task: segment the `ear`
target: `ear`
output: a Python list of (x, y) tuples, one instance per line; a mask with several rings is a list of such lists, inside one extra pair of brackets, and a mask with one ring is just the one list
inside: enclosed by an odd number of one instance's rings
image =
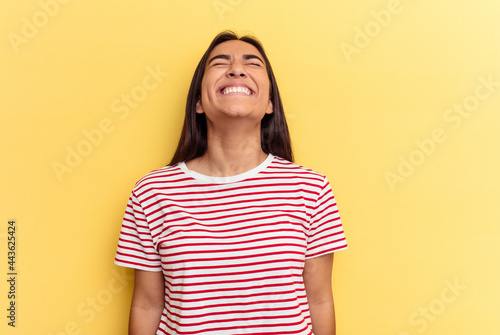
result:
[(204, 114), (204, 111), (203, 106), (200, 99), (199, 101), (198, 99), (196, 106), (196, 113), (200, 114)]
[(268, 105), (266, 109), (266, 114), (272, 114), (273, 112), (273, 102), (272, 104), (271, 100), (269, 100)]

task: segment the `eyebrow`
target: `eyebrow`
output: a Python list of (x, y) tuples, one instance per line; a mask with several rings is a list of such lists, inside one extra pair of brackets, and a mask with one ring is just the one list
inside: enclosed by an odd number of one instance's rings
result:
[(258, 59), (261, 63), (265, 64), (265, 63), (261, 58), (256, 55), (252, 54), (247, 54), (243, 55), (243, 57), (244, 60), (254, 59)]
[[(228, 61), (231, 60), (231, 56), (226, 54), (221, 54), (213, 57), (208, 61), (207, 65), (211, 63), (213, 61), (217, 59), (223, 59)], [(265, 63), (261, 58), (256, 55), (252, 54), (244, 54), (243, 57), (244, 60), (254, 59), (258, 59), (262, 64), (266, 64)]]

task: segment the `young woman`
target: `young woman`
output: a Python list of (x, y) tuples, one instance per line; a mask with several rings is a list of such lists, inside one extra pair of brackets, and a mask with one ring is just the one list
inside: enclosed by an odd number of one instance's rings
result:
[(289, 134), (277, 85), (268, 59), (260, 43), (252, 37), (239, 37), (231, 32), (223, 32), (213, 40), (196, 69), (188, 95), (184, 125), (176, 153), (168, 166), (149, 173), (136, 184), (129, 200), (121, 231), (115, 264), (135, 268), (135, 282), (130, 315), (129, 334), (300, 334), (335, 335), (335, 317), (331, 286), (333, 252), (348, 248), (334, 197), (326, 176), (293, 163)]

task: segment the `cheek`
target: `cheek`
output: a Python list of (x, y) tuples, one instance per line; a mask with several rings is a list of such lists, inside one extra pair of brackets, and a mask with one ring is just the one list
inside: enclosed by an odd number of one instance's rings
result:
[(269, 79), (266, 75), (266, 77), (263, 81), (263, 83), (264, 83), (262, 87), (264, 87), (264, 91), (268, 94), (269, 97), (271, 93), (271, 84)]
[(271, 91), (271, 87), (269, 83), (268, 84), (264, 86), (264, 91), (266, 95), (268, 101), (269, 100), (270, 100)]
[(204, 77), (201, 83), (201, 91), (202, 97), (205, 93), (206, 95), (207, 83), (207, 79)]

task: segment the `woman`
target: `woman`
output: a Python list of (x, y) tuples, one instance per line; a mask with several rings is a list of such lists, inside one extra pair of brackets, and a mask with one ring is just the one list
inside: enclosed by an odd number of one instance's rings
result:
[(196, 69), (188, 95), (184, 125), (177, 151), (169, 165), (149, 173), (136, 184), (129, 201), (122, 227), (115, 264), (135, 268), (135, 284), (131, 307), (129, 328), (130, 334), (335, 334), (335, 322), (331, 283), (333, 252), (347, 247), (335, 200), (327, 179), (323, 175), (293, 163), (289, 134), (277, 85), (268, 59), (260, 43), (252, 37), (239, 37), (231, 32), (223, 32), (214, 39)]

